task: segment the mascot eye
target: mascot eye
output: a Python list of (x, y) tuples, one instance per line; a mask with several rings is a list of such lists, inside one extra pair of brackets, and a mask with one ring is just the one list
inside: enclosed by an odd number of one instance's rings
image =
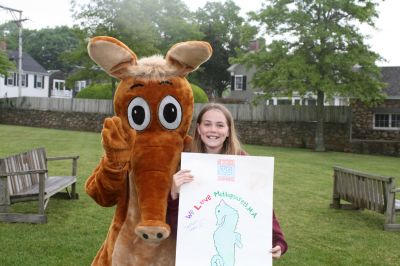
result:
[(159, 106), (158, 112), (158, 116), (161, 123), (165, 128), (170, 129), (174, 129), (178, 128), (181, 122), (182, 118), (182, 111), (181, 106), (177, 100), (173, 97), (171, 96), (166, 96), (161, 102)]
[(128, 119), (130, 126), (136, 130), (140, 131), (143, 130), (149, 125), (150, 121), (150, 109), (148, 104), (144, 99), (140, 97), (135, 97), (130, 103), (128, 107)]

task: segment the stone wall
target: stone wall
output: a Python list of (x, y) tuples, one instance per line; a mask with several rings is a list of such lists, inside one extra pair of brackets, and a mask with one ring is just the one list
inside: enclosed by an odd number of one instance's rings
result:
[(44, 111), (39, 110), (17, 109), (0, 109), (0, 124), (20, 125), (25, 126), (49, 128), (83, 131), (89, 131), (100, 132), (102, 128), (103, 120), (108, 115), (102, 114), (74, 112), (66, 112)]
[[(261, 121), (236, 121), (236, 127), (241, 142), (248, 144), (266, 145), (275, 146), (314, 148), (314, 142), (315, 122), (283, 122)], [(103, 121), (108, 115), (104, 114), (99, 114), (76, 112), (63, 112), (17, 109), (0, 109), (0, 124), (24, 125), (25, 126), (64, 129), (82, 131), (88, 131), (101, 132)], [(344, 151), (349, 149), (349, 134), (348, 125), (343, 123), (325, 123), (325, 143), (327, 150)], [(194, 132), (192, 127), (191, 132)]]

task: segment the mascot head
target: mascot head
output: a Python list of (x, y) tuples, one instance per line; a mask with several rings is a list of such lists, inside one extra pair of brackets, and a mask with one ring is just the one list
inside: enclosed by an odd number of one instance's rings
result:
[(114, 99), (114, 107), (116, 115), (120, 118), (124, 126), (136, 130), (136, 138), (129, 170), (129, 186), (135, 190), (130, 197), (138, 197), (136, 203), (140, 218), (134, 232), (145, 241), (159, 242), (169, 236), (170, 229), (165, 220), (168, 194), (170, 190), (172, 175), (176, 172), (180, 158), (180, 154), (189, 143), (190, 139), (187, 135), (192, 118), (193, 110), (193, 95), (190, 85), (185, 77), (189, 73), (195, 70), (211, 56), (212, 52), (211, 46), (207, 42), (191, 41), (175, 44), (168, 52), (165, 58), (158, 56), (143, 58), (139, 60), (134, 52), (121, 42), (111, 37), (102, 36), (91, 39), (88, 46), (89, 56), (110, 75), (120, 80)]

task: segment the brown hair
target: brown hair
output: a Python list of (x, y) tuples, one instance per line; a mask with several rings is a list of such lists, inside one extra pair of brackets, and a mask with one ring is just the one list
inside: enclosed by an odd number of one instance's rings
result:
[(228, 109), (224, 106), (220, 104), (216, 103), (210, 103), (203, 106), (197, 117), (195, 131), (194, 129), (194, 134), (191, 151), (201, 153), (206, 153), (206, 149), (204, 144), (201, 139), (197, 129), (199, 125), (202, 121), (203, 116), (207, 111), (212, 110), (217, 110), (221, 111), (227, 120), (227, 124), (229, 128), (229, 135), (226, 139), (221, 150), (221, 154), (225, 154), (238, 155), (243, 153), (240, 142), (237, 136), (232, 115)]

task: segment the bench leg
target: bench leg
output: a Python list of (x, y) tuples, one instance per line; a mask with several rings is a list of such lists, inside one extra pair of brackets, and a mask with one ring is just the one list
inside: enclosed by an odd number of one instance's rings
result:
[(77, 199), (76, 187), (76, 183), (73, 183), (71, 186), (71, 198), (73, 199)]
[[(395, 193), (390, 193), (389, 191), (387, 199), (386, 217), (384, 228), (385, 230), (389, 230), (399, 228), (396, 230), (400, 230), (400, 224), (396, 224), (396, 219), (395, 200)], [(390, 189), (391, 189), (391, 187), (387, 188)]]
[(330, 207), (336, 209), (340, 209), (341, 207), (340, 201), (340, 197), (338, 196), (333, 195), (332, 200), (332, 204), (331, 202)]

